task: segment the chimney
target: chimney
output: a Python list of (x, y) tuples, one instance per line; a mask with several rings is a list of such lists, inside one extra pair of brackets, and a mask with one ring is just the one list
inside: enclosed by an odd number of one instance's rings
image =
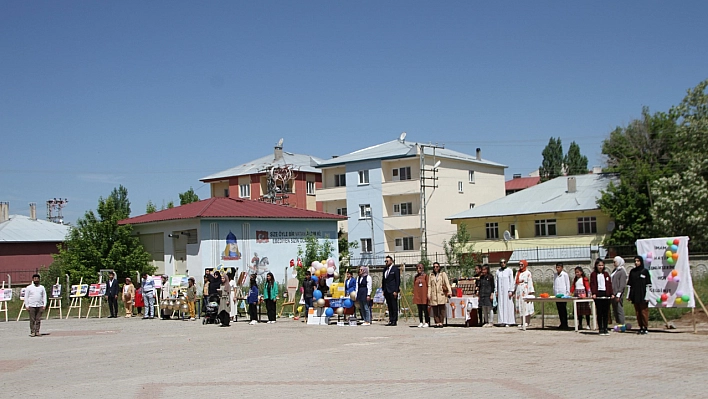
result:
[(476, 148), (476, 158), (479, 162), (480, 161), (482, 160), (481, 153), (481, 148)]
[(276, 161), (283, 158), (283, 139), (281, 138), (274, 148), (274, 161)]
[(5, 222), (5, 221), (9, 220), (9, 202), (0, 202), (0, 223)]
[(576, 188), (576, 178), (572, 176), (567, 178), (567, 192), (570, 193), (574, 193), (577, 191)]
[(513, 179), (519, 179), (521, 178), (521, 174), (513, 174)]
[(31, 203), (29, 204), (30, 210), (30, 219), (33, 220), (37, 220), (36, 209), (36, 203)]

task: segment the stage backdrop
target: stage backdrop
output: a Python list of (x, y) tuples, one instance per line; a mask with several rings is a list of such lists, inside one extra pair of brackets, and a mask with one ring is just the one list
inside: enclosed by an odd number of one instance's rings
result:
[(695, 307), (695, 302), (693, 294), (693, 286), (690, 272), (688, 246), (689, 237), (669, 237), (637, 240), (636, 244), (638, 253), (645, 259), (645, 266), (650, 271), (652, 283), (651, 289), (647, 294), (647, 298), (650, 307)]

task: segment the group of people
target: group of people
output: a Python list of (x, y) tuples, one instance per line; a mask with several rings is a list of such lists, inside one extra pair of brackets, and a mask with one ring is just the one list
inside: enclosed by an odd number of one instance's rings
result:
[[(238, 313), (239, 290), (232, 274), (213, 271), (204, 275), (203, 298), (203, 309), (206, 313), (207, 302), (218, 298), (218, 317), (221, 327), (229, 327), (231, 321), (237, 321)], [(249, 281), (249, 290), (245, 297), (248, 308), (249, 325), (254, 325), (258, 323), (258, 307), (259, 303), (265, 303), (267, 312), (268, 324), (276, 323), (276, 305), (279, 295), (279, 286), (272, 273), (268, 271), (263, 287), (262, 295), (259, 290), (256, 273), (251, 275)]]

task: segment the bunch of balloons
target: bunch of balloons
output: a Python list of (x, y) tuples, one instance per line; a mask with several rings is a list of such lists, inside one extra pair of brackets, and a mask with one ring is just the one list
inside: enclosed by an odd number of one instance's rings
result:
[(680, 240), (677, 238), (675, 239), (671, 239), (667, 240), (667, 250), (665, 254), (668, 264), (672, 265), (676, 263), (679, 257), (678, 253)]
[(674, 282), (678, 283), (680, 280), (679, 276), (678, 275), (678, 271), (676, 270), (672, 270), (670, 274), (667, 277), (667, 281), (670, 282)]
[(310, 269), (311, 275), (321, 278), (329, 278), (327, 277), (339, 278), (339, 274), (337, 272), (337, 267), (333, 258), (330, 258), (326, 260), (312, 262)]

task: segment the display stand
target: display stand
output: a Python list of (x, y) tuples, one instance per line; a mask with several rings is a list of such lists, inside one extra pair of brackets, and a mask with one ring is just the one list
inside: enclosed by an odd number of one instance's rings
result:
[[(66, 319), (70, 317), (71, 310), (73, 309), (77, 309), (78, 311), (78, 316), (79, 320), (81, 318), (82, 302), (83, 297), (82, 295), (81, 297), (80, 292), (76, 294), (80, 296), (71, 298), (71, 300)], [(83, 282), (83, 276), (80, 280), (79, 284), (79, 288), (80, 288)]]
[(409, 301), (405, 295), (402, 295), (399, 291), (399, 316), (402, 312), (404, 318), (406, 322), (408, 321), (408, 317), (414, 318)]
[(292, 306), (292, 312), (293, 316), (296, 312), (296, 299), (297, 291), (299, 287), (299, 280), (296, 278), (290, 278), (287, 282), (287, 287), (286, 291), (288, 296), (288, 300), (283, 302), (280, 312), (278, 315), (279, 319), (281, 317), (287, 305), (288, 306)]
[(235, 297), (235, 305), (237, 308), (237, 315), (241, 317), (241, 310), (243, 310), (243, 315), (244, 317), (248, 316), (247, 312), (247, 308), (246, 297), (244, 293), (244, 285), (247, 277), (247, 273), (245, 271), (240, 273), (237, 282), (237, 286), (234, 293)]
[(20, 307), (20, 309), (16, 321), (20, 321), (21, 316), (23, 312), (25, 309), (24, 302), (25, 298), (22, 294), (22, 290), (20, 294), (20, 299), (23, 303)]
[[(8, 308), (7, 301), (3, 301), (0, 301), (0, 313), (4, 313), (5, 315), (5, 322), (8, 322)], [(4, 295), (5, 284), (4, 280), (2, 283), (2, 287), (3, 295)]]
[[(60, 312), (60, 316), (59, 319), (63, 319), (63, 313), (61, 305), (62, 304), (62, 300), (61, 296), (59, 297), (54, 297), (50, 298), (49, 307), (48, 305), (46, 320), (48, 320), (50, 316), (50, 313), (52, 309), (56, 309)], [(56, 285), (60, 284), (59, 283), (59, 279), (57, 276)]]
[[(99, 296), (92, 297), (87, 312), (86, 319), (88, 319), (93, 308), (98, 308), (98, 316), (99, 320), (101, 318), (102, 308), (102, 303), (103, 295), (99, 295)], [(99, 279), (98, 284), (102, 284), (102, 275), (99, 275)]]

